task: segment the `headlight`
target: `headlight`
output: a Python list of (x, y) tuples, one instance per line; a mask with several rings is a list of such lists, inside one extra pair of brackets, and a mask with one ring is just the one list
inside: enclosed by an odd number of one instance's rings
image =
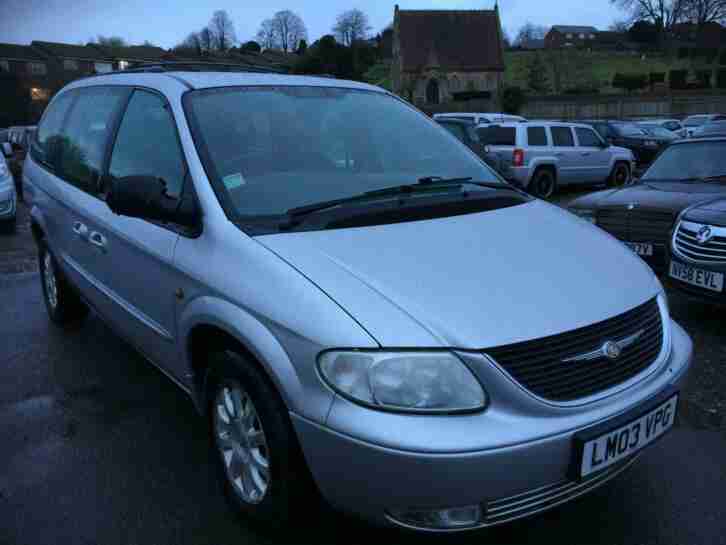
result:
[(570, 211), (581, 218), (591, 223), (596, 223), (596, 212), (591, 209), (583, 209), (571, 208)]
[(319, 367), (322, 377), (338, 393), (355, 401), (372, 407), (407, 412), (454, 412), (480, 410), (486, 405), (487, 397), (482, 387), (468, 368), (453, 354), (446, 352), (387, 352), (365, 351), (331, 351), (322, 354), (319, 359)]

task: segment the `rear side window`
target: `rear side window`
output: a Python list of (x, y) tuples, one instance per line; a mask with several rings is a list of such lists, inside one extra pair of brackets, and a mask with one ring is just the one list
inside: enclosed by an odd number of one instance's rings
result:
[(593, 130), (585, 128), (575, 128), (580, 147), (597, 147), (601, 145), (601, 142)]
[(516, 142), (516, 129), (513, 127), (504, 127), (496, 125), (478, 128), (477, 132), (482, 143), (486, 145), (501, 146), (514, 146)]
[(669, 130), (674, 131), (680, 129), (680, 124), (675, 122), (668, 122), (664, 124), (664, 127)]
[(559, 147), (570, 147), (574, 146), (574, 140), (571, 129), (568, 127), (551, 127), (551, 132), (553, 140), (553, 145)]
[(54, 159), (49, 152), (53, 143), (58, 141), (63, 123), (76, 95), (74, 91), (70, 91), (58, 96), (49, 106), (37, 130), (36, 137), (31, 148), (31, 154), (36, 161), (43, 163), (52, 168), (56, 167)]
[(137, 90), (133, 94), (119, 128), (112, 154), (108, 174), (114, 178), (133, 176), (151, 176), (162, 179), (166, 185), (166, 194), (171, 197), (178, 197), (181, 192), (186, 170), (178, 139), (174, 120), (163, 99), (154, 93)]
[(58, 161), (57, 167), (58, 175), (84, 191), (94, 194), (97, 192), (99, 179), (103, 165), (103, 160), (111, 129), (112, 120), (128, 91), (122, 88), (109, 88), (95, 87), (78, 90), (79, 96), (70, 113), (61, 137), (57, 153)]
[(548, 146), (546, 132), (544, 127), (527, 127), (528, 146)]
[(465, 136), (464, 129), (461, 125), (457, 124), (449, 123), (441, 123), (445, 128), (458, 139), (461, 141), (465, 141), (466, 137)]

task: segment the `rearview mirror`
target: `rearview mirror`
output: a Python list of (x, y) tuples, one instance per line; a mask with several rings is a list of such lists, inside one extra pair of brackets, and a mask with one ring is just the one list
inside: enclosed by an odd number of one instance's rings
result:
[(174, 223), (187, 227), (195, 227), (199, 225), (198, 211), (195, 200), (190, 196), (178, 198), (169, 197), (166, 192), (166, 184), (162, 179), (151, 176), (130, 176), (110, 180), (106, 201), (111, 210), (120, 215), (158, 221)]
[(12, 146), (9, 142), (6, 142), (2, 143), (2, 151), (3, 155), (7, 158), (9, 158), (13, 156), (13, 151)]

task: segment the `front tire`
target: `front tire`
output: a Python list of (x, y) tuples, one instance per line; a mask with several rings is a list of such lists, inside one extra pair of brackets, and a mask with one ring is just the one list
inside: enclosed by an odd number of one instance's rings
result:
[(548, 168), (540, 168), (535, 173), (530, 183), (530, 193), (539, 198), (544, 199), (550, 198), (556, 192), (556, 180), (554, 172)]
[(54, 257), (45, 244), (41, 242), (39, 246), (39, 263), (41, 284), (46, 308), (51, 321), (57, 325), (63, 326), (81, 321), (88, 313), (88, 307), (83, 303), (78, 295), (63, 276)]
[(305, 464), (284, 403), (265, 375), (254, 364), (235, 352), (225, 351), (210, 355), (210, 372), (207, 391), (211, 451), (224, 494), (234, 510), (256, 521), (279, 524), (291, 521), (305, 511), (305, 506), (310, 505), (310, 493), (315, 491)]
[(621, 187), (626, 185), (630, 183), (631, 177), (631, 172), (630, 167), (627, 163), (619, 162), (614, 166), (610, 177), (609, 182), (610, 187)]

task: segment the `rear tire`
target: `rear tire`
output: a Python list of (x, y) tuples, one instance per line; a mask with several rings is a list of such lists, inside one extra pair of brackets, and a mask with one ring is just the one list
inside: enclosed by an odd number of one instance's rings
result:
[(530, 182), (528, 189), (530, 193), (539, 198), (544, 199), (548, 199), (555, 193), (557, 185), (555, 173), (549, 168), (539, 168), (534, 174)]
[(256, 521), (283, 525), (301, 516), (312, 505), (311, 498), (317, 498), (315, 488), (305, 463), (284, 403), (265, 375), (251, 361), (232, 351), (211, 353), (207, 392), (211, 453), (225, 497), (235, 511)]
[(611, 174), (608, 185), (611, 187), (621, 187), (627, 185), (631, 180), (631, 171), (630, 166), (626, 163), (620, 162), (616, 163)]
[(60, 270), (54, 257), (42, 240), (39, 244), (39, 258), (40, 278), (44, 299), (49, 317), (56, 325), (63, 326), (75, 323), (84, 319), (88, 313), (88, 308), (67, 281)]

